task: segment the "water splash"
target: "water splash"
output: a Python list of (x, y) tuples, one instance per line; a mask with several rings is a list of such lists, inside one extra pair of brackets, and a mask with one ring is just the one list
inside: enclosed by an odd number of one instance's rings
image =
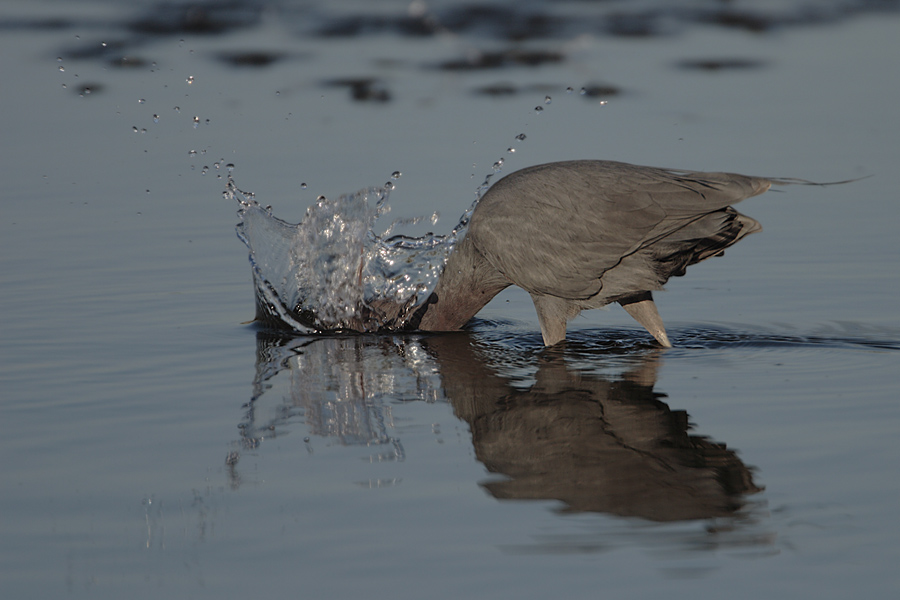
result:
[(275, 218), (270, 207), (262, 207), (252, 194), (240, 190), (229, 175), (224, 197), (238, 201), (240, 222), (236, 228), (238, 237), (248, 246), (256, 294), (257, 320), (303, 333), (342, 330), (365, 332), (404, 329), (409, 327), (416, 309), (426, 301), (436, 286), (450, 253), (464, 234), (474, 203), (450, 234), (413, 237), (389, 234), (397, 224), (416, 223), (419, 219), (394, 222), (381, 236), (375, 233), (376, 222), (389, 212), (390, 187), (368, 188), (336, 199), (318, 198), (298, 225)]

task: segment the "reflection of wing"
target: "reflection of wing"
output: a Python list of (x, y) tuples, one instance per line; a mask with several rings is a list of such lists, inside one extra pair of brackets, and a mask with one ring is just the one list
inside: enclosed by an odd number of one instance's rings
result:
[(515, 283), (529, 292), (578, 299), (590, 297), (600, 291), (600, 275), (619, 263), (622, 258), (669, 235), (705, 215), (769, 189), (768, 180), (733, 174), (677, 171), (603, 161), (573, 161), (527, 168), (509, 175), (492, 186), (476, 208), (468, 234), (488, 261)]

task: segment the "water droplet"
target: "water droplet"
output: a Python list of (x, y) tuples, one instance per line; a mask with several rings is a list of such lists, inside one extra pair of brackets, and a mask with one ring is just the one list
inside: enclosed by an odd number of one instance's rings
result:
[(389, 181), (384, 184), (384, 188), (387, 190), (393, 190), (394, 188), (395, 187), (393, 182), (391, 181)]
[(582, 87), (579, 92), (581, 96), (587, 95), (587, 90), (586, 88)]
[(280, 96), (281, 92), (278, 90), (276, 90), (275, 94), (276, 96)]
[(308, 437), (304, 437), (303, 440), (305, 443), (309, 443), (310, 442), (310, 438)]
[(158, 114), (154, 114), (153, 117), (154, 124), (155, 123), (159, 123), (160, 118)]
[(566, 93), (569, 94), (573, 93), (574, 89), (571, 87), (567, 87), (566, 89)]
[(536, 113), (539, 113), (543, 111), (544, 110), (542, 106), (536, 106), (534, 110), (535, 110)]
[(521, 133), (517, 135), (515, 139), (522, 141), (526, 139), (526, 134), (522, 133)]
[(137, 126), (133, 126), (132, 129), (134, 133), (138, 133), (139, 131), (139, 130)]
[(544, 103), (549, 105), (550, 103), (551, 105), (552, 100), (551, 96), (547, 95), (546, 97), (545, 95)]
[(76, 38), (74, 39), (80, 40), (80, 35), (75, 34), (77, 35), (73, 36)]
[(304, 182), (300, 184), (300, 188), (303, 189), (307, 189), (308, 185)]
[(196, 156), (197, 155), (197, 151), (192, 149), (192, 150), (189, 151), (189, 156), (192, 158)]
[(234, 171), (235, 167), (236, 166), (232, 163), (228, 163), (226, 166), (227, 171), (230, 173)]
[(147, 101), (146, 100), (142, 98), (138, 100), (138, 101), (139, 104), (143, 104)]
[(206, 175), (209, 169), (209, 167), (208, 166), (204, 166), (201, 171), (201, 175)]
[(509, 153), (515, 153), (516, 151), (517, 150), (513, 147), (511, 147), (507, 149), (508, 154)]
[(61, 57), (57, 57), (57, 61), (59, 62), (62, 62), (63, 60), (63, 58)]
[(101, 46), (103, 47), (107, 47), (107, 43), (105, 42), (101, 42)]
[(321, 202), (326, 200), (326, 196), (322, 195), (319, 195), (316, 200), (318, 201), (316, 202)]
[(63, 83), (62, 86), (63, 89), (66, 89), (67, 88), (67, 84)]
[(391, 176), (393, 178), (392, 179), (396, 180), (400, 178), (402, 174), (400, 171), (394, 171)]
[(194, 81), (194, 77), (195, 76), (191, 75), (187, 77), (186, 81), (190, 86)]
[(434, 212), (430, 220), (432, 226), (436, 225), (439, 220), (440, 216), (439, 212), (435, 211), (437, 212)]
[(193, 127), (196, 128), (198, 127), (200, 119), (199, 116), (194, 116), (193, 119)]
[(58, 69), (60, 72), (64, 72), (65, 71), (65, 67), (61, 65), (58, 68)]
[(175, 112), (180, 112), (180, 110), (181, 110), (179, 106), (175, 106), (174, 109)]
[(608, 104), (608, 101), (604, 100), (600, 101), (599, 100), (599, 105), (604, 106)]

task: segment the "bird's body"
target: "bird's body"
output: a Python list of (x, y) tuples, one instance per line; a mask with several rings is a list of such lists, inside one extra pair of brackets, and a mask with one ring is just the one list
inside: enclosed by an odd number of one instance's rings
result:
[(688, 266), (720, 253), (746, 235), (761, 230), (758, 222), (737, 212), (730, 205), (769, 190), (771, 180), (728, 173), (708, 173), (660, 169), (615, 162), (586, 160), (544, 164), (517, 171), (493, 184), (475, 208), (465, 237), (454, 250), (430, 301), (423, 309), (418, 327), (425, 330), (450, 330), (460, 328), (497, 293), (511, 284), (529, 291), (536, 308), (546, 346), (565, 340), (566, 322), (584, 310), (618, 302), (664, 346), (670, 345), (650, 292), (660, 289), (671, 276), (683, 275)]

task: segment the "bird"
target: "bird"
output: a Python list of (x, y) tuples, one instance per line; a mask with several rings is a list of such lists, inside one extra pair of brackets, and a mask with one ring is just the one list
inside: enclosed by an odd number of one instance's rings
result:
[(434, 290), (414, 315), (414, 326), (423, 331), (458, 331), (501, 290), (515, 284), (529, 293), (534, 303), (545, 347), (565, 341), (567, 322), (584, 310), (598, 308), (613, 303), (618, 303), (664, 347), (672, 346), (652, 295), (672, 277), (684, 275), (687, 267), (717, 255), (746, 236), (763, 229), (757, 221), (736, 211), (731, 205), (767, 191), (773, 183), (798, 182), (719, 172), (701, 172), (650, 167), (605, 160), (575, 160), (530, 166), (512, 173), (494, 183), (475, 206), (465, 234), (450, 254)]

